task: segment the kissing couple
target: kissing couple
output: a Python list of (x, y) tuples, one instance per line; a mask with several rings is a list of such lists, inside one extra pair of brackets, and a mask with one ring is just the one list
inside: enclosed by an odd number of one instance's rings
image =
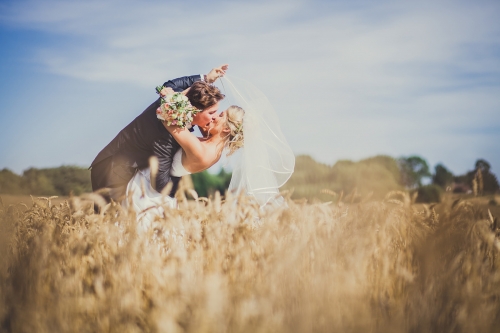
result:
[[(242, 193), (254, 197), (261, 207), (282, 202), (277, 189), (287, 181), (293, 172), (295, 160), (294, 155), (281, 131), (275, 111), (264, 94), (249, 82), (234, 78), (229, 80), (225, 74), (229, 65), (222, 65), (211, 70), (208, 74), (187, 76), (167, 81), (156, 90), (161, 96), (147, 108), (118, 134), (97, 156), (91, 164), (91, 179), (93, 191), (101, 194), (107, 199), (127, 205), (131, 202), (138, 214), (166, 205), (175, 208), (177, 203), (173, 197), (182, 176), (204, 171), (219, 161), (223, 154), (230, 158), (233, 166), (231, 182), (228, 190), (236, 194)], [(189, 108), (190, 124), (179, 121), (180, 117), (168, 108), (175, 104)], [(228, 97), (213, 83), (219, 78), (224, 81), (223, 87), (228, 89)], [(219, 106), (225, 99), (235, 103), (219, 113)], [(197, 126), (203, 137), (195, 137), (192, 126)], [(150, 159), (155, 156), (158, 164), (150, 169)], [(167, 186), (170, 181), (173, 186)], [(157, 168), (157, 172), (150, 171)]]

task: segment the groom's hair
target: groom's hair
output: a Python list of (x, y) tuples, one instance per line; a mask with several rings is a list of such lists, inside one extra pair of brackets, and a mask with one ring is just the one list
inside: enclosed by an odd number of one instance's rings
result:
[(198, 81), (194, 83), (186, 94), (186, 96), (189, 100), (192, 106), (198, 109), (203, 110), (212, 106), (225, 97), (218, 88), (203, 81)]

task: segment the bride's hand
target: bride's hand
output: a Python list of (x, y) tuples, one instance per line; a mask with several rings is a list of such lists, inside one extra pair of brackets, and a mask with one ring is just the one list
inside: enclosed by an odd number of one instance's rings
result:
[(207, 83), (211, 83), (215, 82), (216, 79), (225, 75), (225, 73), (228, 68), (228, 64), (224, 64), (220, 66), (212, 69), (206, 76), (206, 79)]

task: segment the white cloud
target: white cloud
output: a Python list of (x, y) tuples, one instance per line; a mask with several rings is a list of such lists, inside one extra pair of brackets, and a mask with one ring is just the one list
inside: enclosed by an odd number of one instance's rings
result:
[[(252, 80), (269, 95), (281, 118), (285, 133), (296, 152), (308, 153), (329, 164), (339, 158), (360, 158), (379, 153), (398, 155), (417, 153), (434, 160), (454, 160), (456, 172), (462, 172), (474, 163), (467, 159), (482, 149), (484, 140), (491, 140), (491, 136), (476, 134), (473, 139), (464, 132), (500, 123), (498, 96), (500, 83), (500, 27), (496, 24), (500, 6), (493, 2), (454, 2), (402, 4), (398, 2), (349, 5), (345, 2), (327, 3), (295, 0), (264, 2), (200, 2), (88, 1), (84, 2), (44, 1), (17, 2), (3, 11), (2, 22), (16, 27), (39, 30), (69, 38), (71, 42), (55, 44), (36, 50), (35, 57), (49, 72), (79, 80), (116, 83), (126, 82), (149, 88), (166, 79), (205, 70), (226, 61), (231, 64), (231, 71)], [(494, 167), (500, 164), (500, 158), (486, 150)], [(455, 156), (460, 149), (466, 149), (461, 160)]]

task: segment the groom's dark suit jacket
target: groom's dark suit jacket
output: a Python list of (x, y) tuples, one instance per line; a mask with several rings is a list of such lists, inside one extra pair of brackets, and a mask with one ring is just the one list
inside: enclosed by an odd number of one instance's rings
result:
[[(154, 155), (158, 158), (159, 168), (156, 180), (156, 188), (160, 193), (170, 180), (175, 184), (171, 193), (175, 193), (179, 178), (170, 176), (170, 172), (174, 155), (180, 147), (156, 116), (156, 111), (160, 104), (160, 99), (157, 99), (117, 135), (97, 156), (91, 164), (91, 173), (92, 187), (94, 191), (104, 188), (110, 188), (110, 197), (117, 201), (123, 199), (126, 191), (127, 184), (134, 175), (137, 169), (147, 168), (149, 164), (149, 158)], [(165, 82), (164, 86), (169, 87), (178, 92), (185, 90), (201, 78), (199, 74), (180, 78)]]

